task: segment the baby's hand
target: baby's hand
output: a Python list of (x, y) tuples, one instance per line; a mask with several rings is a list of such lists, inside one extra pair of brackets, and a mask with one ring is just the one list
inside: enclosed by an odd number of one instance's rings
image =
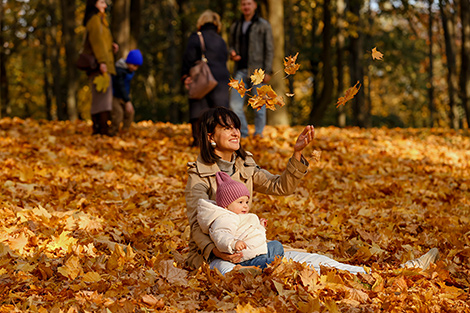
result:
[(235, 245), (235, 251), (239, 251), (243, 250), (247, 248), (246, 243), (243, 241), (237, 241)]
[(264, 227), (266, 228), (267, 226), (267, 219), (264, 218), (260, 218), (260, 224)]

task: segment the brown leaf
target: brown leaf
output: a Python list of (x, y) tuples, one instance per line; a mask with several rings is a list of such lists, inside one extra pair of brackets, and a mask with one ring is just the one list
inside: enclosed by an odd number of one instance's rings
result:
[(297, 70), (298, 70), (300, 66), (299, 64), (295, 64), (296, 61), (299, 53), (297, 52), (295, 56), (294, 57), (290, 56), (289, 57), (285, 57), (284, 64), (284, 70), (286, 74), (291, 75), (295, 74)]
[[(337, 108), (341, 105), (343, 105), (344, 106), (346, 102), (354, 98), (354, 97), (357, 93), (362, 85), (359, 84), (359, 80), (355, 85), (351, 87), (345, 92), (345, 96), (344, 97), (340, 97), (337, 102)], [(358, 86), (357, 86), (358, 84), (360, 85)]]

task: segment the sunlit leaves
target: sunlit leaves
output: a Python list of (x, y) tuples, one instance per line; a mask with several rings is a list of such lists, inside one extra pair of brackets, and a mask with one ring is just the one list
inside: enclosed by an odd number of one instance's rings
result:
[(285, 57), (284, 64), (284, 70), (286, 74), (291, 75), (295, 74), (300, 67), (300, 64), (297, 64), (295, 63), (297, 59), (299, 53), (297, 52), (295, 56), (293, 56)]
[(372, 58), (375, 60), (383, 60), (383, 54), (381, 52), (377, 51), (376, 47), (375, 46), (372, 50)]
[[(255, 312), (393, 312), (402, 312), (414, 308), (437, 308), (444, 312), (469, 312), (468, 279), (470, 250), (467, 238), (470, 211), (468, 173), (470, 161), (470, 139), (464, 133), (442, 129), (373, 129), (323, 127), (317, 130), (316, 140), (302, 153), (311, 164), (295, 193), (288, 196), (254, 195), (253, 212), (268, 220), (267, 237), (308, 251), (330, 256), (341, 262), (367, 266), (368, 274), (355, 275), (326, 267), (317, 272), (303, 264), (278, 259), (259, 276), (234, 272), (222, 276), (205, 265), (198, 270), (190, 271), (183, 265), (188, 249), (189, 232), (184, 195), (187, 162), (195, 160), (199, 150), (190, 147), (190, 126), (165, 123), (139, 122), (126, 137), (91, 137), (90, 125), (81, 120), (75, 123), (4, 119), (0, 123), (0, 201), (1, 207), (0, 246), (1, 312), (194, 312), (198, 311)], [(292, 154), (292, 144), (304, 127), (268, 127), (264, 139), (243, 141), (244, 148), (253, 153), (258, 164), (273, 173), (281, 173)], [(400, 269), (399, 264), (424, 253), (434, 245), (441, 251), (441, 260), (425, 271), (418, 269)], [(267, 86), (263, 95), (276, 98)]]
[(353, 86), (347, 89), (344, 96), (339, 98), (337, 101), (337, 103), (336, 107), (338, 107), (341, 105), (345, 105), (347, 101), (352, 100), (359, 90), (361, 86), (361, 85), (358, 80), (357, 83)]
[(265, 76), (265, 74), (264, 70), (260, 69), (256, 69), (252, 75), (250, 76), (252, 84), (255, 85), (261, 84), (264, 80)]
[(245, 84), (242, 79), (239, 81), (236, 80), (232, 78), (230, 78), (229, 86), (237, 90), (238, 94), (239, 93), (242, 98), (244, 97), (247, 90), (245, 87)]
[(252, 108), (257, 110), (261, 109), (261, 107), (265, 105), (267, 109), (276, 110), (275, 104), (281, 107), (285, 105), (284, 101), (282, 96), (278, 96), (275, 92), (270, 85), (264, 85), (264, 86), (257, 88), (257, 95), (250, 98), (248, 102), (252, 107)]

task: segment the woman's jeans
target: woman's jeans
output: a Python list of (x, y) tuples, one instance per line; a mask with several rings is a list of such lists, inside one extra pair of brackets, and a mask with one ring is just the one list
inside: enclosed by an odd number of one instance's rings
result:
[[(320, 265), (327, 266), (343, 270), (348, 271), (353, 274), (362, 273), (366, 273), (363, 267), (350, 265), (338, 262), (326, 256), (312, 253), (308, 253), (295, 251), (288, 251), (284, 253), (284, 258), (301, 263), (305, 263), (316, 270), (320, 274)], [(236, 264), (226, 261), (219, 259), (214, 259), (210, 264), (210, 268), (212, 269), (216, 268), (224, 275), (232, 270), (236, 265)]]
[(278, 241), (269, 241), (267, 244), (267, 254), (263, 254), (255, 257), (255, 258), (239, 263), (237, 264), (244, 266), (257, 266), (263, 269), (267, 267), (267, 265), (273, 262), (276, 256), (278, 256), (282, 257), (284, 254), (284, 250), (282, 244)]
[[(249, 134), (248, 129), (248, 125), (244, 110), (245, 101), (248, 96), (247, 94), (242, 98), (236, 89), (232, 89), (230, 92), (230, 107), (233, 112), (239, 117), (241, 124), (240, 130), (242, 137), (247, 137)], [(262, 106), (260, 110), (255, 110), (255, 135), (260, 135), (261, 137), (263, 131), (266, 124), (266, 106)], [(248, 77), (248, 73), (247, 69), (243, 69), (237, 71), (234, 79), (238, 81), (242, 79), (245, 84), (246, 88), (250, 88), (251, 82), (250, 77)], [(265, 84), (260, 84), (252, 87), (254, 88), (249, 92), (252, 96), (257, 96), (257, 89)]]

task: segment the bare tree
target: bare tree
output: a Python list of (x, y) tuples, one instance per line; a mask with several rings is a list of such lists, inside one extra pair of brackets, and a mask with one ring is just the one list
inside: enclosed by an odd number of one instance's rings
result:
[(465, 110), (467, 122), (467, 126), (470, 128), (470, 62), (470, 0), (460, 0), (461, 33), (462, 40), (461, 55), (460, 85), (460, 90), (461, 94), (462, 104)]
[(120, 48), (117, 55), (123, 57), (127, 55), (130, 50), (131, 42), (130, 37), (131, 33), (130, 30), (131, 24), (130, 20), (131, 12), (131, 0), (113, 0), (112, 13), (111, 29), (115, 42), (117, 42)]

